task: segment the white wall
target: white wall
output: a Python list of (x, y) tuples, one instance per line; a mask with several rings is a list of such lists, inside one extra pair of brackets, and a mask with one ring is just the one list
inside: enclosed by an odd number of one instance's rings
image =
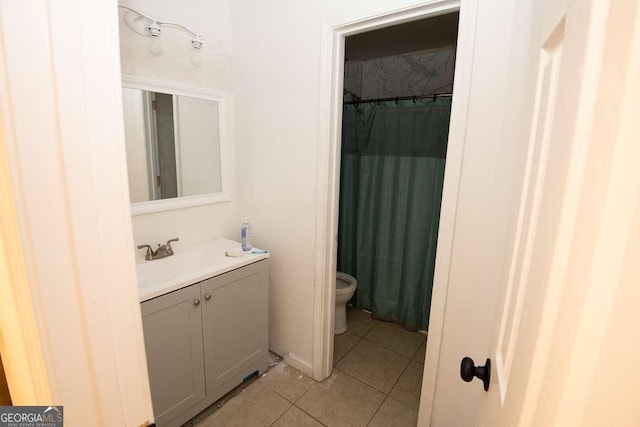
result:
[[(231, 0), (191, 0), (188, 5), (170, 0), (121, 0), (121, 4), (135, 8), (157, 20), (179, 23), (203, 35), (206, 41), (202, 51), (202, 67), (194, 67), (189, 60), (190, 37), (177, 30), (163, 28), (162, 39), (164, 53), (161, 57), (154, 57), (148, 50), (149, 39), (135, 34), (122, 21), (123, 11), (120, 12), (120, 37), (122, 72), (129, 75), (168, 81), (231, 93), (232, 87), (230, 55), (231, 51)], [(179, 237), (181, 241), (174, 245), (176, 249), (210, 239), (224, 237), (239, 240), (240, 216), (237, 211), (237, 199), (233, 167), (230, 173), (229, 191), (232, 201), (218, 204), (133, 216), (133, 228), (135, 244), (163, 242), (172, 237)], [(230, 112), (226, 120), (227, 137), (230, 143), (229, 152), (233, 166), (235, 155), (233, 144), (233, 118)], [(227, 111), (233, 112), (233, 97), (229, 95)], [(137, 258), (144, 256), (144, 251), (136, 251)]]
[(235, 0), (232, 5), (233, 31), (233, 68), (235, 91), (236, 142), (238, 149), (238, 189), (240, 211), (250, 217), (253, 227), (253, 244), (271, 250), (270, 269), (271, 288), (270, 303), (270, 348), (282, 353), (290, 353), (310, 364), (312, 352), (312, 323), (315, 229), (315, 192), (318, 121), (319, 50), (321, 45), (321, 23), (326, 13), (323, 0), (262, 2)]

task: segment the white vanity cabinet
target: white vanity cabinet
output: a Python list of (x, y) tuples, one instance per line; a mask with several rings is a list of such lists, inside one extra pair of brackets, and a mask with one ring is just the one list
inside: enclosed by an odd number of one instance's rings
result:
[(141, 304), (150, 383), (155, 420), (158, 426), (180, 426), (242, 382), (244, 378), (257, 371), (261, 374), (266, 371), (268, 354), (268, 260), (264, 259), (146, 301)]

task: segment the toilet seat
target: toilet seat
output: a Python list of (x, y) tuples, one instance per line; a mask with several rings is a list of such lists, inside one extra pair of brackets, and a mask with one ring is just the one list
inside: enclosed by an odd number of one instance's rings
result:
[(340, 272), (336, 272), (336, 295), (345, 295), (351, 293), (353, 293), (355, 289), (357, 284), (356, 279), (352, 276), (348, 274)]

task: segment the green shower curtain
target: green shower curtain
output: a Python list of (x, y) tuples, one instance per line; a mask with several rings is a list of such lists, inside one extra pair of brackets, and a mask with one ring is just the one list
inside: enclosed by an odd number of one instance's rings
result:
[(377, 319), (398, 322), (409, 330), (427, 329), (430, 307), (450, 112), (450, 99), (438, 99), (383, 102), (379, 104), (345, 105), (343, 115), (342, 146), (339, 211), (338, 269), (354, 276), (359, 284), (352, 302), (356, 307), (370, 310)]

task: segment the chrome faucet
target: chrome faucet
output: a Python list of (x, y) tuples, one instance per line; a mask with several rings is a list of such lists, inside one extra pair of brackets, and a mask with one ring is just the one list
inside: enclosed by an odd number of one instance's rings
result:
[(179, 241), (179, 238), (175, 238), (168, 240), (166, 244), (162, 245), (158, 244), (158, 246), (155, 251), (151, 247), (151, 246), (146, 244), (144, 245), (138, 245), (137, 248), (140, 249), (146, 248), (147, 250), (145, 257), (145, 260), (153, 260), (163, 258), (174, 254), (173, 250), (171, 246), (171, 242)]

